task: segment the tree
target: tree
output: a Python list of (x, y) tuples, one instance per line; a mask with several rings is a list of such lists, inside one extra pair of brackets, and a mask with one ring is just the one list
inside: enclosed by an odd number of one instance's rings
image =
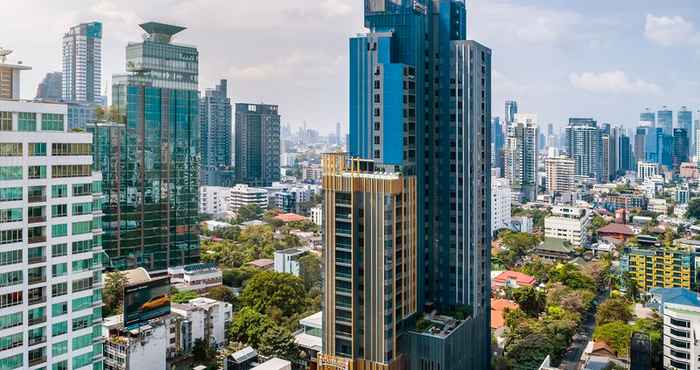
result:
[(249, 307), (243, 307), (234, 317), (229, 328), (229, 336), (231, 340), (246, 343), (256, 349), (260, 348), (261, 339), (266, 332), (276, 326), (275, 322), (267, 316)]
[(549, 337), (544, 333), (533, 333), (520, 340), (519, 340), (508, 346), (506, 355), (508, 363), (512, 364), (512, 369), (517, 370), (526, 370), (537, 369), (548, 355), (552, 354), (555, 350), (555, 346)]
[(299, 348), (296, 346), (293, 335), (286, 329), (277, 325), (275, 325), (267, 330), (260, 339), (259, 350), (262, 355), (269, 356), (273, 356), (286, 359), (292, 361), (299, 357)]
[(191, 300), (199, 297), (199, 295), (194, 291), (178, 291), (171, 296), (171, 302), (180, 304), (189, 302)]
[(192, 348), (192, 353), (194, 362), (197, 363), (209, 362), (216, 356), (216, 352), (207, 342), (207, 341), (200, 338), (196, 339)]
[(215, 300), (229, 303), (236, 307), (238, 303), (237, 299), (233, 292), (230, 289), (223, 286), (219, 286), (211, 289), (207, 292), (207, 297)]
[(124, 289), (128, 283), (128, 279), (125, 273), (121, 272), (106, 273), (104, 278), (105, 284), (103, 292), (104, 312), (104, 316), (110, 316), (121, 313), (123, 309)]
[(262, 218), (264, 212), (260, 206), (256, 204), (252, 204), (243, 206), (238, 209), (236, 222), (241, 223), (253, 220), (258, 220)]
[(242, 267), (238, 268), (227, 269), (223, 270), (222, 275), (223, 282), (226, 286), (235, 287), (242, 287), (246, 281), (260, 271), (250, 267)]
[(321, 262), (319, 257), (312, 253), (307, 253), (298, 260), (300, 268), (300, 277), (302, 278), (304, 285), (307, 291), (316, 286), (320, 286), (321, 280)]
[(528, 316), (535, 317), (539, 315), (546, 307), (546, 294), (533, 287), (524, 287), (513, 290), (513, 298), (520, 307), (522, 311), (526, 313)]
[(622, 321), (611, 321), (596, 327), (592, 338), (597, 341), (605, 341), (612, 349), (616, 351), (619, 356), (625, 356), (628, 352), (630, 340), (633, 331), (633, 327)]
[(687, 217), (689, 218), (700, 219), (700, 197), (697, 197), (690, 200), (688, 206), (686, 216)]
[(610, 298), (599, 305), (596, 315), (596, 324), (600, 326), (612, 322), (619, 321), (626, 323), (631, 320), (633, 316), (630, 304), (625, 298)]
[(250, 279), (246, 285), (240, 297), (243, 305), (251, 308), (260, 313), (268, 313), (274, 308), (279, 309), (284, 317), (288, 317), (304, 311), (305, 303), (305, 290), (301, 278), (288, 274), (269, 271), (265, 271), (257, 274)]

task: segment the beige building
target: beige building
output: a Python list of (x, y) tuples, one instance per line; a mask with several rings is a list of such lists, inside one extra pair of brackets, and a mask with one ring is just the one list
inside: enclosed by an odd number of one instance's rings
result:
[(547, 191), (551, 193), (556, 192), (573, 192), (575, 189), (575, 160), (565, 157), (554, 157), (545, 159), (545, 167), (547, 178)]
[(545, 218), (545, 238), (552, 238), (566, 240), (574, 247), (585, 247), (589, 243), (587, 233), (590, 222), (590, 216), (587, 210), (581, 208), (560, 206), (553, 208), (552, 213), (553, 215)]

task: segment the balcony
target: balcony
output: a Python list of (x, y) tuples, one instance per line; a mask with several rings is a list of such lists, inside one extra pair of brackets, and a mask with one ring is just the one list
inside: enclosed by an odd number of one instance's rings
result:
[(40, 324), (46, 322), (47, 319), (46, 316), (42, 316), (44, 317), (33, 318), (29, 318), (28, 321), (28, 325), (32, 326), (33, 325)]
[(34, 358), (30, 358), (28, 363), (30, 367), (33, 366), (46, 362), (46, 355)]
[(29, 342), (28, 340), (29, 346), (37, 345), (38, 344), (45, 343), (46, 341), (46, 336), (38, 336), (36, 337), (29, 337)]
[(45, 296), (31, 297), (31, 295), (28, 299), (28, 304), (31, 305), (39, 304), (47, 302), (46, 301), (46, 296), (44, 295)]
[(41, 223), (46, 222), (46, 216), (30, 216), (32, 217), (28, 217), (28, 223), (32, 224), (33, 223)]
[(44, 235), (40, 235), (38, 236), (33, 236), (28, 238), (28, 243), (31, 244), (42, 243), (46, 242), (46, 236)]
[(42, 263), (46, 262), (46, 256), (33, 256), (28, 258), (28, 263), (31, 264), (35, 264)]
[(34, 203), (45, 202), (46, 200), (46, 195), (44, 194), (40, 195), (29, 195), (28, 198), (28, 203)]
[(28, 279), (28, 284), (31, 285), (39, 284), (47, 282), (46, 281), (46, 277), (44, 276), (30, 276)]

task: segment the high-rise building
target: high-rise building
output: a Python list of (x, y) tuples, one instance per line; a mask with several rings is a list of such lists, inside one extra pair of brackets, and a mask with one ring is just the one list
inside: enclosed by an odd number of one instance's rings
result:
[(545, 169), (547, 177), (547, 191), (551, 193), (562, 192), (572, 192), (576, 190), (575, 181), (575, 161), (567, 157), (553, 157), (545, 159)]
[(662, 128), (665, 135), (672, 135), (673, 125), (673, 112), (665, 106), (663, 106), (662, 109), (657, 112), (657, 128)]
[(699, 160), (700, 162), (700, 109), (696, 114), (696, 118), (694, 122), (695, 123), (694, 130), (694, 135), (695, 149), (693, 152), (695, 156), (694, 161), (698, 162)]
[(21, 63), (15, 64), (10, 64), (5, 62), (6, 55), (5, 57), (0, 58), (0, 99), (20, 99), (20, 73), (24, 70), (29, 70), (32, 68), (22, 65)]
[(38, 86), (35, 98), (36, 100), (47, 101), (52, 101), (56, 102), (62, 100), (62, 72), (48, 72), (44, 78)]
[(417, 252), (416, 177), (402, 174), (395, 165), (382, 165), (371, 160), (349, 158), (343, 154), (328, 154), (323, 156), (324, 219), (330, 221), (325, 223), (324, 242), (328, 248), (325, 255), (324, 329), (323, 333), (324, 353), (320, 359), (320, 368), (325, 369), (335, 363), (344, 364), (337, 369), (374, 368), (397, 368), (403, 357), (399, 345), (399, 340), (412, 317), (418, 312), (417, 299)]
[(639, 122), (641, 126), (656, 127), (656, 114), (648, 108), (646, 108), (645, 111), (640, 114), (640, 122)]
[(246, 104), (236, 103), (235, 108), (235, 168), (236, 182), (258, 187), (270, 187), (272, 183), (280, 180), (280, 117), (277, 105), (253, 104)]
[(509, 129), (516, 121), (515, 115), (519, 113), (517, 101), (511, 100), (507, 100), (505, 103), (505, 119), (506, 129)]
[(631, 146), (630, 137), (625, 134), (620, 134), (618, 139), (619, 161), (618, 175), (622, 176), (628, 171), (634, 171), (634, 159)]
[(677, 127), (685, 129), (688, 135), (689, 143), (689, 152), (694, 154), (695, 141), (693, 133), (694, 133), (693, 126), (693, 116), (692, 111), (688, 110), (687, 106), (682, 106), (680, 110), (678, 111), (677, 116), (678, 123)]
[(603, 168), (603, 150), (601, 130), (599, 129), (595, 120), (588, 118), (570, 118), (569, 125), (566, 130), (567, 142), (567, 152), (568, 156), (576, 161), (576, 175), (579, 176), (594, 178), (598, 181), (603, 181), (604, 177)]
[(503, 174), (504, 162), (504, 154), (503, 152), (505, 144), (505, 139), (503, 126), (499, 117), (494, 117), (492, 120), (492, 128), (491, 126), (493, 147), (492, 154), (492, 167), (499, 169), (499, 174)]
[[(101, 211), (101, 175), (92, 171), (91, 136), (87, 133), (70, 132), (67, 128), (67, 107), (61, 104), (6, 100), (0, 100), (0, 239), (3, 270), (0, 274), (3, 289), (0, 295), (1, 305), (3, 353), (0, 368), (7, 369), (102, 369), (101, 322), (102, 318)], [(14, 75), (29, 67), (5, 64), (0, 61), (0, 70), (10, 70)]]
[(650, 127), (638, 127), (635, 132), (634, 153), (635, 161), (639, 162), (642, 161), (646, 161), (646, 141), (647, 133)]
[[(664, 166), (668, 169), (673, 168), (674, 146), (674, 138), (673, 134), (668, 135), (664, 134), (657, 138), (657, 142), (658, 146), (657, 153), (660, 153), (660, 164)], [(685, 138), (686, 142), (687, 142), (687, 137)]]
[(89, 128), (94, 134), (95, 165), (103, 172), (103, 190), (106, 196), (104, 211), (105, 230), (103, 244), (113, 269), (125, 269), (142, 267), (151, 272), (163, 272), (169, 268), (194, 263), (199, 261), (198, 197), (200, 156), (199, 141), (198, 51), (195, 47), (178, 45), (171, 42), (172, 37), (186, 28), (149, 21), (139, 26), (147, 33), (142, 42), (128, 44), (126, 48), (127, 75), (114, 76), (112, 91), (116, 122), (95, 125)]
[(537, 184), (537, 133), (538, 131), (536, 115), (520, 113), (516, 114), (515, 121), (511, 128), (507, 139), (505, 152), (505, 177), (510, 181), (512, 192), (513, 200), (519, 202), (527, 202), (536, 200)]
[[(399, 345), (394, 352), (377, 353), (378, 349), (388, 351), (387, 345), (354, 346), (341, 353), (338, 345), (329, 338), (324, 338), (324, 354), (320, 357), (319, 368), (399, 368), (395, 360), (403, 361), (407, 370), (427, 366), (446, 370), (487, 368), (490, 362), (489, 293), (490, 230), (491, 54), (489, 49), (473, 41), (466, 41), (466, 9), (463, 1), (453, 0), (398, 2), (391, 0), (365, 0), (365, 25), (371, 32), (350, 39), (350, 152), (352, 156), (400, 167), (402, 176), (416, 177), (416, 190), (417, 228), (416, 311), (428, 314), (429, 331), (417, 329), (413, 323), (395, 327)], [(351, 327), (342, 344), (372, 336), (378, 340), (394, 333), (394, 328), (376, 333), (374, 323)], [(326, 305), (324, 327), (329, 328), (336, 314)], [(462, 321), (429, 314), (436, 311), (445, 315), (455, 311)], [(325, 295), (338, 295), (332, 284), (327, 281)], [(375, 276), (374, 286), (384, 283), (385, 276)]]
[(222, 80), (214, 89), (207, 89), (199, 104), (201, 163), (201, 184), (209, 186), (234, 186), (232, 166), (232, 107), (227, 92), (227, 80)]
[(492, 196), (491, 201), (491, 229), (492, 233), (498, 230), (511, 227), (511, 192), (509, 180), (505, 178), (492, 178), (492, 183), (491, 192)]
[(679, 172), (681, 163), (689, 162), (689, 151), (690, 147), (689, 142), (688, 131), (684, 128), (675, 128), (673, 131), (673, 148), (672, 161), (673, 169), (675, 172)]
[(98, 101), (100, 96), (102, 76), (102, 22), (90, 22), (74, 26), (63, 36), (63, 72), (62, 76), (63, 100), (82, 103), (89, 103)]

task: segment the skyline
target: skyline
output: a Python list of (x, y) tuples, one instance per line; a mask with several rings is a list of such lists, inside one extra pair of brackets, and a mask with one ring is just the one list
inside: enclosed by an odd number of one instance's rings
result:
[[(112, 75), (124, 72), (123, 50), (128, 41), (139, 40), (138, 24), (151, 19), (185, 25), (189, 29), (176, 37), (176, 43), (195, 44), (201, 50), (200, 91), (224, 78), (229, 80), (232, 102), (279, 104), (282, 123), (300, 127), (303, 123), (324, 133), (334, 133), (336, 121), (348, 128), (348, 37), (368, 31), (362, 28), (362, 0), (329, 0), (276, 4), (235, 1), (159, 1), (150, 4), (128, 1), (103, 0), (96, 3), (74, 0), (59, 4), (30, 0), (8, 4), (10, 13), (32, 15), (35, 23), (6, 22), (0, 26), (0, 32), (7, 36), (1, 46), (14, 50), (11, 61), (20, 60), (34, 69), (25, 72), (22, 84), (23, 98), (33, 98), (38, 84), (48, 72), (61, 71), (61, 38), (72, 25), (98, 20), (104, 23), (103, 53), (103, 81), (111, 81)], [(553, 0), (476, 0), (467, 2), (469, 17), (467, 38), (480, 40), (494, 51), (494, 116), (503, 116), (503, 105), (506, 99), (518, 100), (521, 112), (537, 113), (544, 128), (550, 122), (561, 130), (571, 117), (582, 116), (627, 127), (637, 127), (639, 114), (647, 107), (655, 111), (665, 104), (675, 111), (684, 105), (694, 112), (700, 109), (700, 78), (693, 75), (693, 67), (700, 59), (700, 11), (691, 0), (680, 0), (671, 4), (625, 0), (596, 8), (602, 0), (564, 6)], [(33, 24), (44, 24), (44, 31), (37, 37)], [(211, 9), (219, 9), (212, 17)]]

